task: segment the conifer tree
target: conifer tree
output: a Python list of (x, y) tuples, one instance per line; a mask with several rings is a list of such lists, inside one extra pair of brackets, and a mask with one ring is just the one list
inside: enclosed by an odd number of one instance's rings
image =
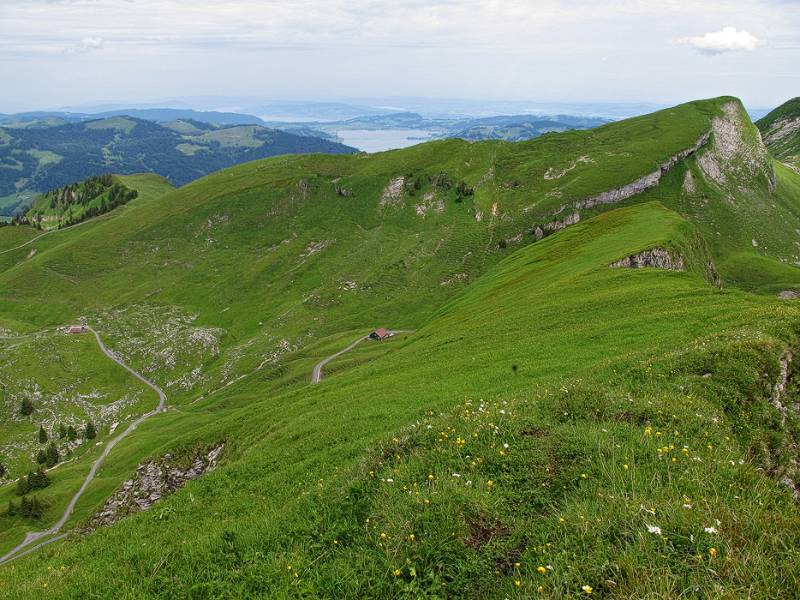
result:
[(41, 424), (38, 435), (38, 438), (40, 443), (46, 443), (48, 440), (48, 436), (46, 431), (45, 430)]
[(97, 434), (95, 426), (92, 421), (88, 421), (85, 428), (84, 437), (89, 440), (96, 438)]
[(16, 493), (20, 496), (24, 496), (29, 490), (30, 492), (30, 487), (27, 478), (23, 476), (18, 479), (17, 484), (17, 488)]
[(57, 448), (54, 443), (51, 442), (47, 447), (46, 452), (46, 463), (45, 463), (48, 467), (52, 467), (59, 462), (60, 456)]
[(34, 407), (32, 402), (29, 398), (24, 398), (21, 403), (20, 412), (24, 416), (28, 416), (33, 413)]

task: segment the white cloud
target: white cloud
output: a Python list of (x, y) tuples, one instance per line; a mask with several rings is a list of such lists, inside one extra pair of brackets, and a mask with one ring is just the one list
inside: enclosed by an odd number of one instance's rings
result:
[[(82, 54), (100, 50), (103, 50), (105, 42), (103, 37), (96, 37), (88, 36), (82, 38), (78, 43), (68, 46), (62, 48), (62, 53), (67, 54)], [(38, 49), (38, 53), (48, 53), (48, 45), (41, 45)]]
[(734, 27), (725, 27), (720, 31), (707, 33), (703, 36), (685, 37), (680, 39), (679, 43), (691, 46), (701, 52), (708, 54), (718, 54), (733, 51), (753, 51), (762, 43), (759, 39), (744, 29), (738, 30)]
[(77, 47), (78, 52), (89, 52), (97, 50), (102, 50), (104, 47), (104, 39), (101, 37), (83, 37)]

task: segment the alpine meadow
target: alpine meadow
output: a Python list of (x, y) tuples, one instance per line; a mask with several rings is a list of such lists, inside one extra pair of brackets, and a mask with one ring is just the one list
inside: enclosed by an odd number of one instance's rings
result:
[[(64, 50), (29, 50), (49, 38), (57, 48), (67, 22), (86, 30), (90, 12), (78, 2), (12, 2), (0, 13), (10, 50), (0, 43), (0, 74), (13, 59), (63, 85), (61, 100), (33, 101), (35, 79), (0, 95), (1, 107), (25, 104), (27, 111), (0, 116), (0, 208), (7, 208), (0, 235), (0, 598), (238, 599), (253, 598), (796, 598), (800, 578), (800, 97), (760, 112), (729, 95), (634, 110), (643, 93), (672, 98), (647, 75), (621, 118), (606, 104), (557, 104), (529, 113), (504, 82), (540, 74), (500, 60), (520, 43), (514, 21), (535, 16), (524, 3), (503, 8), (462, 1), (410, 10), (413, 3), (291, 6), (282, 2), (180, 5), (187, 23), (175, 21), (176, 2), (97, 3), (98, 31)], [(390, 71), (399, 47), (416, 66), (420, 36), (412, 27), (441, 34), (432, 45), (444, 65), (429, 79), (409, 65), (401, 95), (366, 62), (359, 74), (384, 96), (357, 86), (335, 102), (267, 104), (295, 88), (311, 97), (328, 82), (325, 52), (345, 57), (376, 51), (370, 60)], [(759, 53), (794, 52), (786, 34), (767, 44), (747, 31), (728, 27), (699, 37), (674, 36), (668, 47), (705, 63), (742, 60), (746, 80)], [(617, 27), (598, 8), (548, 0), (538, 9), (589, 55), (598, 42), (578, 33)], [(459, 74), (475, 47), (487, 53), (473, 68), (488, 77), (490, 55), (498, 86), (482, 111), (436, 90)], [(130, 78), (139, 75), (138, 46), (152, 75), (131, 98), (173, 98), (159, 103), (128, 100), (114, 71), (100, 95), (76, 81), (99, 82), (89, 61), (128, 66)], [(650, 32), (673, 27), (673, 15), (646, 2), (597, 4)], [(246, 54), (271, 90), (237, 88), (239, 71), (219, 62)], [(386, 134), (387, 151), (366, 152), (341, 143), (350, 131)], [(693, 87), (690, 67), (674, 80), (688, 91), (720, 88), (728, 73)], [(720, 5), (732, 15), (763, 15), (760, 0)], [(203, 81), (173, 69), (204, 51)], [(482, 44), (473, 16), (508, 45)], [(676, 1), (676, 14), (708, 16), (711, 9)], [(111, 16), (130, 18), (129, 32), (107, 25)], [(409, 45), (395, 35), (403, 17)], [(301, 70), (313, 55), (321, 70)], [(343, 63), (340, 85), (354, 81)]]

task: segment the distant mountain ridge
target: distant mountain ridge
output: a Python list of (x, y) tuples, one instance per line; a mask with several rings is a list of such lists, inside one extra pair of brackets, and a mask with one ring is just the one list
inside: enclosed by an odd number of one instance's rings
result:
[(117, 116), (127, 116), (161, 123), (176, 120), (192, 120), (219, 126), (255, 124), (264, 126), (265, 122), (255, 115), (232, 112), (207, 111), (179, 108), (124, 108), (94, 113), (65, 111), (38, 111), (9, 114), (0, 114), (0, 126), (7, 127), (28, 127), (45, 126), (93, 120)]
[(243, 162), (282, 154), (317, 153), (349, 154), (357, 150), (331, 140), (295, 134), (258, 125), (209, 126), (197, 121), (177, 120), (162, 124), (127, 116), (114, 116), (106, 118), (68, 123), (46, 127), (0, 128), (0, 215), (10, 216), (24, 211), (37, 194), (97, 175), (110, 172), (124, 174), (151, 172), (164, 176), (175, 185), (182, 185), (215, 171)]

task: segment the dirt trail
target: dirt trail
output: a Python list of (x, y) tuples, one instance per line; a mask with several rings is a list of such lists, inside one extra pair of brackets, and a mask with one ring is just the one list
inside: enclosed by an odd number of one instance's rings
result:
[[(369, 339), (369, 335), (366, 335), (359, 338), (345, 348), (324, 359), (315, 365), (312, 371), (311, 379), (311, 383), (315, 384), (320, 382), (322, 378), (322, 368), (331, 361), (351, 350), (360, 343), (365, 340)], [(405, 330), (389, 330), (388, 333), (392, 336), (403, 333), (413, 333), (413, 331)]]
[(87, 219), (87, 220), (65, 227), (58, 229), (51, 229), (36, 236), (17, 246), (0, 251), (0, 255), (20, 249), (50, 234), (71, 229), (95, 220), (93, 219)]
[[(143, 422), (154, 415), (164, 411), (166, 407), (166, 395), (162, 389), (129, 366), (104, 345), (97, 331), (89, 327), (88, 330), (94, 335), (100, 349), (105, 355), (155, 391), (159, 397), (159, 404), (155, 409), (141, 416), (130, 424), (123, 432), (109, 441), (100, 456), (96, 459), (78, 491), (73, 496), (59, 520), (51, 527), (43, 531), (27, 533), (24, 541), (0, 558), (0, 564), (6, 563), (14, 559), (34, 551), (43, 546), (63, 538), (66, 534), (55, 535), (63, 528), (73, 511), (77, 503), (94, 478), (97, 472), (111, 451), (118, 443), (132, 432)], [(34, 543), (51, 535), (55, 536), (31, 547)]]

